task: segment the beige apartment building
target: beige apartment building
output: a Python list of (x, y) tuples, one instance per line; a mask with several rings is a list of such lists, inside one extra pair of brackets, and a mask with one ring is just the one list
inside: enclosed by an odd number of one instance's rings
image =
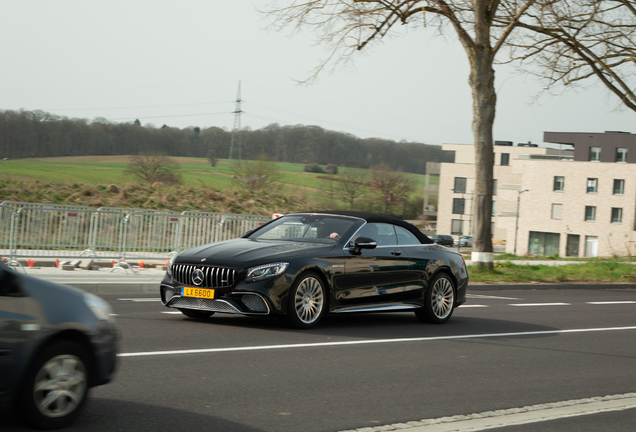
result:
[[(504, 243), (506, 252), (519, 255), (568, 256), (574, 257), (623, 256), (636, 254), (636, 135), (622, 132), (590, 133), (571, 133), (545, 132), (543, 141), (562, 145), (559, 150), (527, 144), (514, 146), (509, 142), (496, 142), (495, 151), (493, 210), (493, 243)], [(443, 163), (441, 167), (439, 193), (437, 233), (454, 235), (472, 234), (473, 196), (475, 174), (473, 145), (445, 144), (442, 149), (455, 152), (455, 163)]]

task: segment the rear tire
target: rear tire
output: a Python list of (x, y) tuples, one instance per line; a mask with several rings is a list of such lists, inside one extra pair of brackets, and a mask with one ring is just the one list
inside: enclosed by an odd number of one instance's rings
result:
[(426, 323), (441, 324), (449, 320), (453, 313), (455, 300), (455, 287), (450, 277), (443, 272), (433, 278), (425, 295), (425, 301), (423, 307), (415, 311), (417, 318), (421, 321)]
[(179, 309), (182, 313), (188, 317), (193, 318), (200, 319), (204, 319), (208, 318), (214, 314), (216, 312), (210, 311), (193, 310), (189, 309)]
[(27, 373), (25, 384), (17, 401), (18, 408), (25, 421), (36, 428), (45, 429), (56, 429), (66, 426), (76, 418), (84, 404), (89, 391), (91, 371), (90, 356), (84, 347), (76, 342), (68, 341), (58, 341), (45, 348), (33, 364), (31, 369)]

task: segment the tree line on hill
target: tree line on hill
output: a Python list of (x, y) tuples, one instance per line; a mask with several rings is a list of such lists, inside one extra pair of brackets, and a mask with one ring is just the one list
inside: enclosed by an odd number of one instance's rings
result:
[[(191, 127), (181, 129), (164, 125), (159, 128), (149, 125), (141, 125), (138, 120), (131, 123), (115, 123), (102, 118), (92, 120), (62, 117), (41, 111), (25, 111), (0, 110), (0, 157), (17, 158), (39, 157), (137, 154), (143, 152), (162, 152), (171, 156), (208, 157), (212, 154), (217, 158), (228, 158), (232, 141), (232, 132), (218, 127), (201, 128)], [(452, 155), (442, 150), (441, 146), (374, 138), (362, 139), (347, 133), (326, 130), (320, 127), (300, 125), (284, 126), (275, 123), (258, 130), (243, 129), (234, 137), (233, 156), (241, 159), (256, 160), (260, 154), (266, 154), (280, 162), (327, 165), (332, 164), (342, 167), (366, 168), (383, 163), (392, 169), (425, 175), (426, 162), (452, 162)]]

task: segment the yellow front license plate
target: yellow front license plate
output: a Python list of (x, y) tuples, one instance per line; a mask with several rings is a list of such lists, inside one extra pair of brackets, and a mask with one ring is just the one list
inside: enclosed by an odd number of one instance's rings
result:
[(184, 286), (182, 289), (182, 296), (188, 297), (205, 298), (214, 299), (215, 289), (207, 289), (191, 287)]

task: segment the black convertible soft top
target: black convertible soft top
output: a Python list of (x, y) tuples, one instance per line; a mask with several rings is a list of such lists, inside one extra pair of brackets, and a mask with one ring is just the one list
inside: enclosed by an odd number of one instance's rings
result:
[(355, 217), (363, 219), (371, 223), (388, 223), (400, 226), (406, 229), (412, 233), (424, 244), (432, 244), (433, 242), (430, 238), (423, 233), (415, 226), (399, 218), (387, 215), (366, 212), (352, 211), (313, 211), (309, 212), (297, 212), (299, 213), (322, 214), (338, 215)]

